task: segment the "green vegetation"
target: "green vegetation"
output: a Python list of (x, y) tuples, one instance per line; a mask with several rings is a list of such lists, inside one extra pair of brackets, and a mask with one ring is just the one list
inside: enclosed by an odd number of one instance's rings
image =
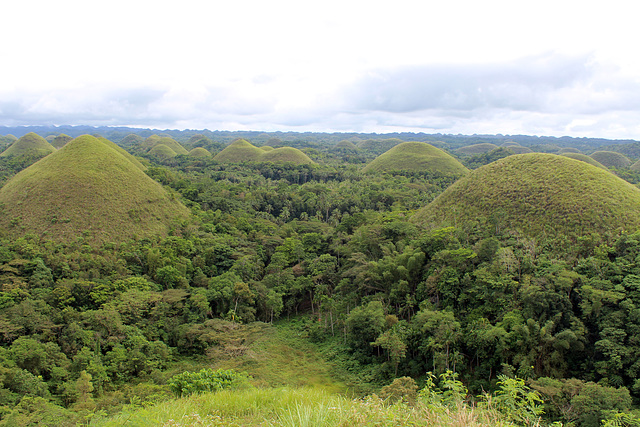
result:
[(233, 142), (214, 157), (214, 160), (226, 163), (238, 163), (252, 161), (258, 161), (264, 151), (243, 139), (240, 139)]
[(267, 150), (260, 156), (259, 161), (264, 162), (282, 163), (289, 162), (300, 165), (303, 164), (310, 164), (314, 163), (304, 152), (292, 147), (281, 147), (271, 150)]
[(564, 147), (558, 151), (558, 154), (576, 153), (580, 154), (581, 152), (579, 149), (571, 147)]
[(211, 153), (204, 148), (200, 147), (196, 147), (189, 152), (189, 156), (196, 157), (211, 157)]
[(607, 170), (607, 167), (606, 167), (591, 157), (581, 153), (566, 152), (562, 154), (562, 155), (566, 157), (581, 161), (603, 169)]
[(59, 149), (61, 148), (73, 139), (71, 136), (65, 134), (61, 134), (56, 136), (52, 139), (51, 144), (54, 148)]
[(35, 133), (31, 132), (20, 138), (16, 141), (3, 152), (0, 155), (0, 157), (19, 156), (45, 156), (57, 150), (43, 138)]
[(173, 158), (178, 154), (172, 149), (164, 144), (156, 144), (148, 153), (149, 156), (156, 157), (163, 160)]
[(462, 147), (456, 150), (457, 153), (464, 155), (472, 155), (485, 153), (489, 152), (498, 148), (498, 146), (494, 144), (488, 143), (478, 143), (480, 144), (475, 144), (468, 146)]
[(529, 236), (540, 236), (546, 234), (569, 236), (585, 236), (595, 233), (605, 234), (618, 229), (633, 231), (640, 225), (640, 190), (602, 169), (562, 156), (539, 154), (525, 154), (505, 158), (480, 168), (457, 182), (416, 216), (416, 222), (430, 226), (446, 224), (458, 226), (474, 222), (483, 226), (491, 224), (497, 229), (518, 230)]
[[(545, 154), (514, 155), (509, 146), (465, 158), (466, 165), (479, 168), (459, 179), (427, 171), (362, 172), (362, 166), (375, 156), (372, 151), (335, 148), (338, 141), (405, 141), (409, 135), (326, 135), (290, 133), (230, 133), (205, 131), (191, 143), (208, 149), (238, 136), (256, 135), (260, 144), (297, 147), (317, 163), (304, 164), (245, 161), (230, 163), (186, 155), (160, 160), (134, 144), (127, 147), (147, 165), (146, 174), (107, 139), (85, 135), (18, 173), (27, 163), (0, 157), (0, 177), (8, 182), (1, 190), (0, 257), (0, 425), (523, 425), (593, 427), (638, 424), (640, 332), (640, 236), (638, 188), (619, 179), (640, 180), (638, 172), (613, 168), (614, 174), (568, 157)], [(588, 147), (592, 140), (562, 138), (412, 135), (446, 148), (486, 142)], [(184, 142), (198, 133), (167, 131), (166, 136)], [(159, 197), (156, 205), (138, 194), (142, 187)], [(127, 129), (117, 129), (117, 141), (130, 140)], [(161, 223), (161, 230), (145, 233), (147, 223)], [(261, 156), (268, 152), (247, 142)]]
[(611, 151), (595, 151), (590, 157), (598, 162), (608, 168), (628, 168), (633, 162), (623, 154)]
[(123, 148), (109, 140), (103, 137), (97, 137), (98, 140), (109, 147), (115, 150), (126, 158), (137, 167), (143, 171), (147, 169), (141, 162)]
[(529, 148), (527, 147), (518, 146), (508, 146), (507, 148), (515, 154), (525, 154), (534, 152)]
[(358, 148), (376, 155), (379, 155), (404, 142), (406, 142), (402, 140), (397, 138), (387, 138), (389, 139), (375, 140), (367, 140), (361, 141), (356, 144), (357, 148)]
[(374, 173), (398, 171), (428, 172), (441, 174), (444, 176), (461, 176), (468, 172), (466, 168), (454, 158), (445, 152), (429, 144), (418, 142), (404, 142), (392, 148), (388, 151), (378, 157), (366, 166), (362, 171), (366, 173)]
[(185, 155), (189, 153), (185, 148), (172, 138), (167, 136), (152, 135), (147, 137), (143, 142), (139, 144), (138, 149), (148, 152), (158, 145), (164, 145), (171, 149), (178, 155)]
[(312, 164), (314, 163), (304, 152), (292, 147), (286, 147), (274, 148), (269, 146), (257, 147), (245, 140), (240, 139), (235, 141), (214, 157), (215, 161), (226, 163), (258, 162), (285, 163), (289, 162), (295, 164)]
[(171, 199), (164, 189), (154, 182), (127, 158), (94, 137), (87, 135), (76, 139), (61, 149), (19, 173), (0, 189), (0, 200), (3, 204), (2, 224), (11, 236), (19, 236), (30, 232), (57, 241), (69, 242), (81, 239), (91, 242), (104, 242), (137, 236), (141, 237), (159, 234), (166, 234), (173, 219), (186, 217), (186, 209), (177, 201)]

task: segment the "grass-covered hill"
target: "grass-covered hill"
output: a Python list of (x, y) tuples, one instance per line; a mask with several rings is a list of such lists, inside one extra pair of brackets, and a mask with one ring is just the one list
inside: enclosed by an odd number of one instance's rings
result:
[(142, 136), (135, 134), (130, 134), (126, 136), (119, 143), (123, 146), (136, 146), (141, 144), (144, 142), (144, 138)]
[(305, 153), (296, 148), (290, 147), (281, 147), (271, 150), (267, 150), (260, 156), (259, 161), (263, 162), (284, 163), (288, 162), (300, 165), (301, 164), (311, 164), (316, 163), (308, 157)]
[(503, 147), (506, 148), (511, 151), (515, 154), (522, 154), (531, 153), (533, 152), (530, 148), (522, 146), (516, 145), (510, 145), (510, 146)]
[(103, 137), (97, 137), (98, 140), (115, 150), (126, 158), (130, 161), (137, 167), (143, 171), (144, 171), (148, 168), (142, 164), (137, 158), (120, 146), (109, 140)]
[(65, 242), (74, 241), (83, 236), (86, 241), (95, 243), (166, 234), (173, 220), (187, 216), (187, 209), (167, 193), (162, 186), (150, 178), (125, 156), (93, 136), (85, 135), (75, 139), (56, 152), (42, 159), (16, 175), (0, 189), (0, 202), (2, 206), (0, 225), (3, 232), (15, 236), (31, 233), (57, 241)]
[(472, 155), (486, 153), (498, 148), (498, 146), (494, 144), (490, 143), (481, 143), (459, 148), (455, 151), (459, 154), (464, 155)]
[(581, 153), (581, 151), (579, 149), (571, 147), (567, 147), (560, 149), (557, 153), (557, 154), (576, 153)]
[(371, 139), (358, 142), (356, 146), (361, 149), (375, 154), (381, 154), (387, 151), (395, 146), (400, 144), (404, 142), (403, 140), (396, 138), (379, 139)]
[(196, 157), (211, 157), (211, 153), (209, 151), (202, 147), (196, 147), (189, 152), (189, 156)]
[(394, 147), (379, 156), (363, 168), (363, 172), (370, 173), (400, 171), (419, 171), (439, 173), (448, 176), (461, 176), (468, 172), (468, 169), (452, 156), (441, 150), (429, 144), (421, 142), (404, 142)]
[(249, 161), (257, 161), (264, 152), (264, 151), (243, 139), (238, 139), (230, 144), (223, 150), (214, 157), (214, 160), (225, 163), (239, 163)]
[(353, 142), (347, 140), (343, 140), (343, 141), (338, 142), (334, 148), (346, 150), (351, 150), (355, 151), (359, 149), (358, 148)]
[(156, 146), (162, 144), (170, 148), (178, 155), (185, 155), (189, 152), (181, 145), (177, 141), (172, 138), (167, 136), (151, 135), (144, 140), (138, 147), (148, 152)]
[(640, 160), (632, 164), (629, 168), (632, 171), (636, 172), (640, 172)]
[(623, 154), (611, 151), (595, 151), (590, 157), (603, 165), (608, 168), (614, 167), (615, 168), (626, 168), (630, 166), (633, 162)]
[(177, 156), (177, 153), (173, 149), (168, 146), (164, 144), (156, 144), (148, 153), (149, 155), (160, 159), (167, 159), (172, 158)]
[(536, 153), (511, 156), (481, 167), (457, 181), (431, 203), (417, 213), (414, 218), (415, 222), (428, 226), (452, 225), (457, 226), (474, 223), (493, 225), (495, 230), (518, 229), (531, 236), (543, 234), (576, 236), (616, 231), (620, 229), (634, 231), (640, 227), (640, 190), (612, 174), (594, 166), (563, 156)]
[(32, 132), (23, 136), (16, 141), (3, 152), (0, 155), (1, 157), (18, 156), (44, 156), (56, 151), (54, 147), (42, 137)]
[(608, 169), (604, 165), (600, 163), (591, 157), (581, 153), (567, 152), (562, 154), (562, 156), (568, 157), (577, 160), (585, 162), (603, 169)]
[(74, 138), (70, 136), (65, 134), (61, 134), (56, 136), (52, 139), (51, 144), (54, 148), (59, 149), (61, 148), (73, 139)]
[(315, 163), (308, 156), (298, 149), (291, 147), (285, 147), (275, 148), (268, 146), (257, 147), (242, 138), (233, 142), (214, 157), (214, 160), (225, 163), (260, 162), (282, 163), (289, 162), (297, 164), (308, 164)]

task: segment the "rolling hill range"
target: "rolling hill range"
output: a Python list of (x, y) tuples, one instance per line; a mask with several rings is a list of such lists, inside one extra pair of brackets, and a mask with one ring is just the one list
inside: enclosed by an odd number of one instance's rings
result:
[(32, 132), (23, 136), (16, 141), (3, 152), (0, 155), (1, 157), (18, 156), (23, 156), (27, 155), (34, 156), (44, 156), (57, 151), (54, 147), (42, 137)]
[(431, 203), (414, 215), (414, 222), (428, 226), (456, 225), (461, 227), (464, 223), (495, 224), (494, 230), (507, 229), (518, 229), (531, 236), (536, 236), (545, 233), (578, 236), (593, 233), (605, 233), (620, 230), (634, 231), (640, 227), (640, 190), (634, 186), (606, 171), (586, 163), (562, 156), (536, 153), (510, 156), (479, 168), (456, 182)]
[(180, 144), (172, 138), (167, 136), (151, 135), (139, 144), (139, 149), (140, 148), (147, 152), (151, 150), (156, 146), (162, 144), (170, 148), (178, 155), (185, 155), (189, 152)]
[(136, 164), (109, 145), (92, 136), (86, 135), (75, 139), (56, 152), (18, 173), (0, 189), (0, 201), (2, 208), (0, 227), (11, 236), (33, 233), (58, 242), (71, 242), (83, 236), (87, 242), (98, 243), (141, 237), (166, 234), (172, 220), (188, 216), (188, 210), (166, 192), (162, 186), (151, 179)]
[(446, 176), (461, 176), (467, 173), (468, 169), (452, 156), (441, 150), (429, 144), (421, 142), (405, 142), (395, 146), (375, 159), (363, 168), (363, 172), (368, 173), (388, 172), (397, 171), (405, 171), (428, 172), (439, 173)]

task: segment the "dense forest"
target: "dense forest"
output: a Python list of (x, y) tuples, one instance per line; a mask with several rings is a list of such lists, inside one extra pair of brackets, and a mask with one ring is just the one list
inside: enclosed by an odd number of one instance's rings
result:
[[(70, 211), (90, 209), (83, 200), (71, 200), (75, 207), (46, 219), (47, 232), (33, 231), (26, 209), (23, 213), (2, 202), (0, 260), (0, 425), (19, 425), (91, 423), (116, 414), (128, 405), (148, 406), (171, 398), (179, 381), (194, 382), (176, 375), (185, 370), (195, 372), (247, 353), (251, 328), (279, 328), (302, 338), (332, 363), (334, 374), (343, 378), (352, 397), (400, 395), (409, 406), (417, 398), (441, 403), (452, 396), (474, 407), (485, 393), (494, 393), (498, 403), (508, 389), (520, 393), (505, 420), (518, 425), (640, 425), (637, 407), (640, 397), (640, 230), (633, 228), (639, 214), (619, 201), (634, 198), (639, 175), (630, 164), (603, 169), (557, 155), (522, 154), (540, 159), (557, 158), (615, 187), (617, 200), (583, 207), (570, 195), (579, 228), (569, 221), (560, 228), (545, 222), (543, 212), (556, 209), (556, 199), (546, 198), (543, 207), (510, 209), (449, 216), (457, 220), (424, 221), (425, 208), (462, 178), (435, 170), (403, 168), (365, 172), (362, 167), (403, 141), (429, 142), (471, 170), (465, 178), (480, 180), (483, 165), (507, 166), (514, 153), (507, 146), (467, 156), (455, 152), (464, 145), (513, 141), (539, 153), (559, 152), (561, 147), (573, 146), (586, 154), (615, 147), (634, 161), (633, 141), (607, 141), (563, 138), (408, 135), (332, 135), (271, 133), (237, 134), (213, 132), (158, 136), (189, 150), (200, 148), (216, 155), (239, 136), (258, 146), (299, 148), (312, 163), (260, 161), (222, 161), (218, 156), (154, 152), (148, 134), (129, 135), (127, 128), (97, 131), (133, 155), (143, 170), (126, 166), (160, 184), (169, 197), (187, 206), (189, 215), (175, 215), (163, 233), (139, 235), (112, 234), (110, 239), (95, 239), (81, 229), (72, 238), (56, 236), (56, 228), (74, 223)], [(46, 160), (80, 145), (70, 138), (67, 146), (35, 163), (42, 155), (0, 156), (0, 176), (6, 188), (25, 182), (28, 169), (37, 179)], [(127, 206), (126, 214), (134, 229), (144, 213)], [(132, 199), (132, 183), (118, 187), (121, 200)], [(499, 193), (489, 206), (509, 204), (506, 193)], [(514, 188), (527, 180), (519, 169)]]

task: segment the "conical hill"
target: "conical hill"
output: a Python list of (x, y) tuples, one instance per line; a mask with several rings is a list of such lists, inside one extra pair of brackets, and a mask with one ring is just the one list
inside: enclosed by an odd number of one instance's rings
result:
[(131, 154), (123, 148), (111, 141), (103, 137), (98, 137), (98, 140), (117, 151), (130, 161), (137, 167), (143, 171), (147, 169), (144, 165)]
[(162, 186), (150, 178), (128, 159), (109, 145), (90, 135), (83, 135), (75, 139), (56, 152), (44, 158), (17, 174), (0, 189), (0, 227), (11, 236), (16, 236), (31, 233), (59, 242), (72, 242), (81, 237), (87, 242), (96, 244), (111, 241), (120, 241), (135, 237), (143, 237), (166, 234), (174, 219), (187, 217), (189, 211), (166, 192)]
[(180, 144), (172, 138), (167, 136), (151, 135), (143, 141), (139, 146), (147, 151), (149, 151), (157, 145), (163, 144), (170, 148), (178, 155), (185, 155), (189, 152)]
[(568, 152), (560, 154), (563, 156), (588, 163), (595, 166), (606, 170), (608, 168), (603, 165), (591, 157), (581, 153)]
[(214, 157), (214, 160), (225, 163), (235, 163), (255, 161), (259, 161), (260, 158), (265, 151), (255, 146), (249, 142), (243, 139), (239, 139), (234, 141)]
[(0, 155), (1, 157), (30, 155), (35, 156), (44, 156), (56, 151), (56, 149), (44, 138), (32, 132), (23, 136), (16, 141), (3, 152)]
[(308, 164), (316, 163), (304, 153), (298, 149), (293, 147), (281, 147), (275, 149), (264, 151), (258, 161), (265, 162), (281, 163)]
[(61, 134), (56, 136), (52, 139), (51, 144), (54, 148), (59, 149), (61, 148), (73, 139), (74, 138), (70, 136), (65, 134)]
[(150, 155), (162, 159), (167, 159), (176, 157), (177, 153), (173, 149), (168, 146), (164, 144), (157, 144), (147, 153)]
[(627, 157), (623, 154), (617, 152), (609, 151), (595, 151), (590, 157), (603, 165), (608, 168), (626, 168), (632, 165), (633, 162)]
[(211, 153), (209, 151), (202, 147), (195, 147), (197, 148), (193, 148), (189, 153), (189, 156), (194, 157), (211, 157)]
[(441, 150), (429, 144), (421, 142), (404, 142), (392, 148), (379, 156), (363, 168), (363, 172), (370, 173), (400, 171), (430, 172), (437, 173), (447, 176), (461, 176), (467, 173), (468, 169), (452, 156)]
[[(489, 152), (498, 148), (498, 146), (494, 144), (490, 143), (480, 143), (462, 147), (456, 150), (457, 153), (465, 155), (470, 155), (481, 154)], [(509, 148), (511, 147), (506, 147)]]
[(431, 203), (416, 213), (413, 220), (428, 227), (451, 225), (461, 227), (471, 225), (490, 226), (492, 230), (519, 230), (530, 236), (577, 236), (622, 230), (635, 231), (640, 227), (640, 190), (609, 172), (583, 162), (558, 155), (536, 153), (510, 156), (481, 167), (457, 181)]

